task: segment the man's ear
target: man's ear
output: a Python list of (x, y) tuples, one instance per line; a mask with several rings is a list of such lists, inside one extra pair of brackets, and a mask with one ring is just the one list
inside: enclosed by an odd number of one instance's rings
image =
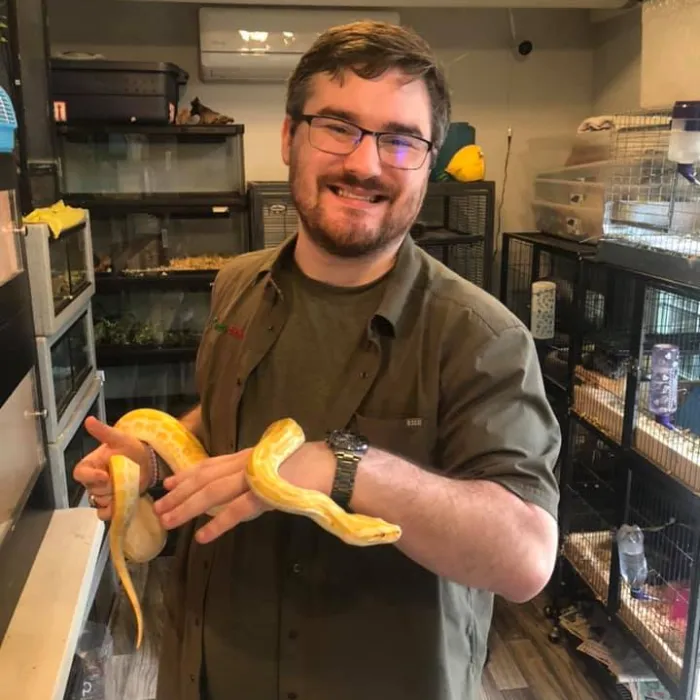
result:
[(285, 165), (289, 167), (292, 137), (292, 123), (289, 115), (286, 115), (282, 125), (281, 136), (281, 151), (282, 159)]

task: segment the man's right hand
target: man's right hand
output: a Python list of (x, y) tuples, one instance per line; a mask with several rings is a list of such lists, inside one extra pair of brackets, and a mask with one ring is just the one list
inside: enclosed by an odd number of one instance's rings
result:
[(114, 455), (124, 455), (141, 466), (140, 493), (145, 490), (151, 478), (151, 466), (148, 448), (140, 440), (115, 429), (92, 416), (88, 416), (84, 424), (87, 431), (102, 444), (83, 458), (73, 469), (73, 478), (84, 486), (92, 499), (101, 520), (110, 520), (112, 516), (112, 490), (109, 472), (109, 458)]

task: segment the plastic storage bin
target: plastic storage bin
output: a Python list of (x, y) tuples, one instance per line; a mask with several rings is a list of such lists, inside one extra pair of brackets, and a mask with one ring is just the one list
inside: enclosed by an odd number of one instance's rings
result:
[(24, 270), (24, 265), (19, 236), (20, 227), (17, 200), (14, 192), (4, 189), (0, 194), (0, 286)]
[(590, 182), (584, 181), (551, 179), (538, 177), (535, 181), (535, 200), (545, 201), (555, 204), (569, 206), (581, 206), (592, 209), (604, 211), (605, 185), (600, 182)]
[(27, 260), (36, 335), (52, 336), (59, 332), (78, 307), (83, 307), (94, 293), (94, 265), (88, 212), (84, 223), (62, 232), (58, 238), (54, 238), (47, 224), (27, 224)]
[(48, 442), (56, 442), (65, 430), (78, 406), (89, 389), (96, 369), (94, 345), (92, 306), (88, 305), (68, 327), (64, 333), (50, 338), (37, 337), (36, 342), (42, 393), (46, 414), (46, 430)]
[(532, 205), (538, 230), (544, 233), (583, 242), (593, 243), (602, 237), (603, 210), (582, 206), (565, 206), (541, 200), (534, 200)]
[(87, 209), (98, 199), (163, 199), (167, 201), (224, 197), (245, 194), (243, 139), (244, 125), (208, 126), (166, 126), (92, 125), (88, 126), (58, 126), (57, 133), (60, 168), (60, 186), (66, 200), (74, 205), (76, 195)]
[(169, 124), (175, 122), (180, 94), (189, 77), (185, 71), (171, 63), (124, 62), (104, 60), (78, 60), (66, 58), (53, 58), (50, 63), (51, 73), (51, 89), (55, 122), (69, 124), (102, 122), (113, 123)]

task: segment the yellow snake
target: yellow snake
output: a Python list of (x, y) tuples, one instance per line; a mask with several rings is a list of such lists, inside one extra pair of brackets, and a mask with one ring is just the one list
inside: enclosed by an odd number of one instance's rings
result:
[[(292, 419), (286, 418), (275, 422), (268, 427), (253, 450), (246, 466), (246, 477), (249, 488), (261, 501), (278, 510), (311, 518), (320, 526), (349, 545), (362, 546), (394, 543), (401, 537), (401, 528), (380, 518), (346, 512), (324, 493), (294, 486), (279, 475), (279, 468), (305, 441), (304, 430)], [(165, 546), (167, 534), (153, 510), (153, 499), (149, 494), (139, 495), (140, 466), (126, 457), (117, 455), (110, 458), (110, 472), (113, 494), (112, 517), (109, 530), (110, 553), (115, 570), (133, 609), (137, 624), (136, 649), (140, 648), (143, 637), (143, 614), (126, 562), (144, 563), (156, 557)], [(153, 409), (136, 409), (125, 414), (115, 423), (114, 428), (149, 444), (175, 474), (194, 468), (209, 456), (200, 441), (179, 421), (169, 414)], [(211, 509), (206, 515), (213, 516), (226, 505)]]

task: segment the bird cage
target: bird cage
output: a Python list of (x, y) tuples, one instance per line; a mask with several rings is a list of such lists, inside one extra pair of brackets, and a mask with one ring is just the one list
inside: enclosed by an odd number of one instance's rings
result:
[(633, 112), (616, 116), (616, 132), (611, 151), (610, 166), (607, 170), (603, 235), (599, 243), (597, 255), (599, 260), (647, 274), (689, 284), (697, 284), (700, 279), (700, 182), (695, 168), (700, 164), (700, 102), (682, 102), (667, 110)]
[[(458, 274), (480, 287), (490, 290), (491, 264), (493, 254), (494, 214), (494, 183), (481, 181), (473, 183), (429, 183), (424, 203), (411, 233), (417, 245)], [(248, 182), (250, 205), (250, 245), (252, 250), (275, 247), (297, 231), (299, 219), (288, 183), (283, 181)]]

